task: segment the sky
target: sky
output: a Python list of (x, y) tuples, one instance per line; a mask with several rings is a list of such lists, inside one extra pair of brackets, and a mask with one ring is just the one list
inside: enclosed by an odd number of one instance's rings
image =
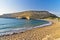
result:
[(60, 0), (0, 0), (0, 15), (9, 13), (13, 13), (22, 11), (33, 10), (46, 11), (48, 11), (58, 16), (60, 16)]

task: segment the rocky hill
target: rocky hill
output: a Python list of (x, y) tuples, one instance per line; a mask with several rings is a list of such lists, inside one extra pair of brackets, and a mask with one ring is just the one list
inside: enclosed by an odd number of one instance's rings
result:
[(23, 11), (25, 12), (21, 12), (8, 14), (1, 15), (0, 17), (9, 18), (26, 18), (31, 19), (29, 18), (34, 19), (39, 19), (52, 17), (53, 18), (57, 18), (57, 16), (47, 11)]

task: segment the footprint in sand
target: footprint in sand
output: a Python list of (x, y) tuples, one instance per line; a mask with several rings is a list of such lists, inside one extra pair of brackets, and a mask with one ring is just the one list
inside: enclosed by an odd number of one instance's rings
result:
[(47, 36), (42, 39), (43, 40), (56, 40), (51, 36), (53, 35), (45, 35)]
[(60, 40), (60, 38), (56, 38), (55, 40)]

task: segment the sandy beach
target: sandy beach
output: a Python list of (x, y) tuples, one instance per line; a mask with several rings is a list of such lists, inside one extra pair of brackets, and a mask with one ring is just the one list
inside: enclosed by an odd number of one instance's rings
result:
[(57, 20), (59, 19), (43, 19), (45, 20), (53, 22), (53, 24), (52, 25), (39, 28), (37, 28), (23, 32), (19, 33), (15, 34), (17, 33), (10, 35), (2, 36), (1, 35), (0, 40), (60, 40), (60, 21)]

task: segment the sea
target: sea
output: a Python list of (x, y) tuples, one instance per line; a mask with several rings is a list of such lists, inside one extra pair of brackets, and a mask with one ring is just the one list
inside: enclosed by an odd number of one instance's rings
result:
[(38, 26), (45, 24), (48, 24), (50, 22), (43, 20), (39, 20), (33, 19), (29, 20), (23, 19), (9, 18), (0, 18), (0, 35), (4, 35), (11, 34), (15, 32), (22, 32), (24, 30), (31, 29)]

